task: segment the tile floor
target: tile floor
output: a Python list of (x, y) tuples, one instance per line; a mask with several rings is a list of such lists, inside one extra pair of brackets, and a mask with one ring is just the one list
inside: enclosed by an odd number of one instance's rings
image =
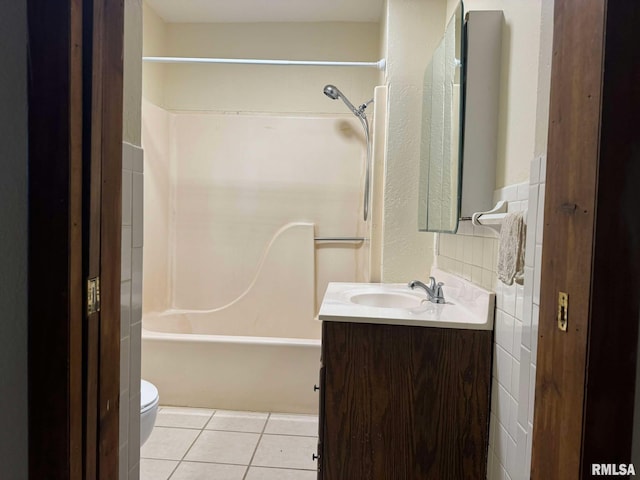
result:
[(317, 448), (318, 417), (314, 415), (302, 415), (214, 410), (195, 408), (161, 407), (158, 413), (155, 427), (150, 437), (141, 450), (141, 480), (315, 480), (317, 464), (311, 459)]

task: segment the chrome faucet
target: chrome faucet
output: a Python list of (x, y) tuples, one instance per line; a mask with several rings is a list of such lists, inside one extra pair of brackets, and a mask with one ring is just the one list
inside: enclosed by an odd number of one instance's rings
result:
[(445, 303), (445, 299), (443, 294), (442, 287), (444, 284), (441, 282), (436, 283), (435, 277), (429, 277), (430, 281), (429, 286), (418, 280), (414, 280), (408, 283), (408, 287), (415, 290), (415, 287), (420, 287), (426, 291), (428, 300), (434, 303), (440, 304)]

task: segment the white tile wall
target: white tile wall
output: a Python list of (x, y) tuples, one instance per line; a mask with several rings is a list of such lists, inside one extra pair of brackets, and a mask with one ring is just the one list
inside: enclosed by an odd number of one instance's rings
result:
[(142, 176), (143, 152), (141, 148), (123, 142), (122, 212), (121, 303), (121, 352), (120, 421), (119, 444), (120, 457), (119, 480), (135, 480), (139, 478), (140, 452), (139, 417), (140, 407), (141, 310), (142, 296), (142, 209), (143, 195)]
[(439, 234), (436, 261), (439, 267), (496, 292), (495, 336), (489, 447), (487, 474), (489, 480), (518, 480), (529, 479), (531, 460), (531, 447), (537, 342), (543, 218), (546, 157), (540, 157), (531, 162), (530, 182), (505, 187), (494, 192), (494, 201), (509, 200), (509, 211), (526, 211), (527, 231), (525, 257), (525, 285), (505, 285), (497, 281), (496, 271), (497, 253), (497, 234), (486, 228), (473, 226), (469, 221), (461, 222), (457, 235)]

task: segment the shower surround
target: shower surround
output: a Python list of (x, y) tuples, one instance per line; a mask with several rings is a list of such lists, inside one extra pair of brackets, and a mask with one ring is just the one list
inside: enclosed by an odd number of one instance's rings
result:
[(145, 101), (143, 108), (143, 140), (145, 148), (145, 234), (143, 344), (142, 376), (158, 386), (163, 404), (256, 410), (314, 412), (318, 403), (312, 388), (318, 378), (320, 325), (314, 318), (328, 281), (368, 281), (369, 243), (316, 243), (313, 237), (369, 237), (367, 226), (361, 219), (366, 146), (362, 128), (351, 114), (264, 114), (209, 112), (170, 112)]

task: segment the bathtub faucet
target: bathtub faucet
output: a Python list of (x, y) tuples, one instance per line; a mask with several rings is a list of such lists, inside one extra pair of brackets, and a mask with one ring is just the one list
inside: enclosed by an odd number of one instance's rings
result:
[(445, 303), (445, 299), (443, 294), (442, 287), (444, 284), (441, 282), (436, 283), (435, 277), (429, 277), (430, 281), (430, 285), (428, 286), (422, 282), (418, 280), (414, 280), (408, 283), (409, 288), (414, 289), (417, 287), (424, 289), (427, 294), (427, 297), (429, 301), (440, 304)]

